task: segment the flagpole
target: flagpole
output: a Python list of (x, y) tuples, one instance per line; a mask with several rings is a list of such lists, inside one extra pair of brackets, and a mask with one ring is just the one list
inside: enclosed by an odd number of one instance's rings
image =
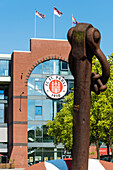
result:
[[(34, 38), (36, 38), (36, 14), (35, 16), (35, 27), (34, 34)], [(36, 10), (35, 11), (36, 13)]]
[(53, 11), (53, 39), (55, 39), (55, 15)]
[[(72, 22), (72, 28), (73, 26), (73, 20)], [(72, 16), (73, 18), (73, 13)]]

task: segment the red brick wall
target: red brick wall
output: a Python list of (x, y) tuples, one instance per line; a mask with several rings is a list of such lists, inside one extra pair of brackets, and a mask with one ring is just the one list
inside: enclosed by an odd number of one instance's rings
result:
[[(13, 52), (12, 57), (12, 77), (11, 75), (12, 83), (10, 84), (9, 105), (9, 155), (10, 159), (15, 159), (15, 167), (18, 168), (23, 168), (27, 167), (27, 115), (27, 85), (28, 79), (33, 69), (40, 63), (47, 60), (51, 59), (55, 59), (68, 60), (68, 56), (70, 51), (70, 46), (68, 42), (69, 41), (48, 40), (31, 39), (30, 44), (30, 50), (32, 51), (26, 52)], [(21, 111), (19, 110), (20, 108), (20, 101), (21, 103)], [(22, 80), (21, 77), (21, 73), (22, 75)], [(21, 98), (20, 100), (20, 96), (21, 94)], [(24, 94), (21, 93), (24, 92)]]

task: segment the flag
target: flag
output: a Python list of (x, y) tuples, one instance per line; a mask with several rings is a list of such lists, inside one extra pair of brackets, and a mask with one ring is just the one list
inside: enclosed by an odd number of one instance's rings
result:
[(58, 10), (58, 9), (54, 7), (54, 15), (58, 15), (56, 16), (61, 17), (63, 13)]
[(35, 15), (39, 17), (44, 19), (46, 16), (39, 12), (38, 13), (35, 9)]
[(72, 23), (77, 24), (80, 22), (77, 22), (75, 18), (72, 16)]

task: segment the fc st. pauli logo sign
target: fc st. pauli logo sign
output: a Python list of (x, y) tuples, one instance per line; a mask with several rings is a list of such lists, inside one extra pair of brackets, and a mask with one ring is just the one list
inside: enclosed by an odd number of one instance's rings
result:
[(58, 99), (62, 98), (66, 93), (67, 91), (67, 84), (66, 80), (62, 77), (58, 75), (52, 75), (50, 76), (45, 80), (44, 85), (44, 90), (47, 96), (53, 99)]

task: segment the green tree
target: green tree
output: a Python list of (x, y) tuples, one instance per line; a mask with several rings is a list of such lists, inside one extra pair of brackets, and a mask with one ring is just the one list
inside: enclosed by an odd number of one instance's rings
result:
[(100, 158), (99, 153), (99, 142), (102, 141), (106, 143), (107, 144), (106, 140), (107, 138), (106, 133), (106, 129), (108, 129), (108, 131), (110, 127), (109, 127), (111, 119), (113, 119), (109, 116), (111, 116), (112, 108), (111, 104), (106, 95), (106, 92), (102, 93), (101, 93), (97, 96), (96, 96), (93, 91), (91, 97), (91, 103), (90, 120), (90, 140), (91, 144), (92, 142), (96, 144), (97, 152), (97, 156), (98, 160)]
[(66, 148), (67, 149), (71, 149), (72, 147), (72, 133), (73, 119), (73, 115), (72, 117), (73, 111), (73, 105), (74, 97), (73, 93), (70, 93), (64, 100), (62, 105), (63, 105), (62, 109), (56, 114), (56, 116), (53, 121), (49, 121), (47, 124), (48, 128), (49, 127), (48, 131), (48, 135), (52, 136), (54, 137), (54, 141), (55, 145), (59, 144), (60, 143), (64, 144)]
[[(106, 145), (110, 145), (113, 154), (112, 144), (113, 140), (112, 134), (113, 126), (113, 90), (113, 54), (110, 54), (112, 55), (108, 57), (108, 60), (110, 64), (110, 76), (109, 80), (107, 84), (107, 89), (105, 92), (101, 93), (97, 96), (93, 91), (91, 94), (91, 101), (90, 124), (90, 142), (94, 142), (96, 145), (97, 151), (97, 155), (98, 159), (100, 158), (99, 151), (99, 142), (102, 141), (106, 143)], [(93, 71), (95, 71), (101, 74), (102, 71), (101, 66), (98, 60), (95, 59), (93, 63)]]
[[(91, 92), (91, 99), (90, 126), (90, 143), (92, 143), (92, 142), (96, 144), (98, 158), (100, 157), (99, 154), (99, 142), (101, 141), (106, 143), (106, 145), (110, 145), (113, 154), (113, 147), (112, 149), (113, 139), (113, 91), (113, 54), (107, 58), (110, 64), (110, 68), (111, 72), (109, 80), (107, 84), (107, 90), (104, 92), (97, 95), (93, 92)], [(71, 93), (64, 99), (63, 104), (63, 106), (59, 113), (57, 113), (55, 118), (53, 121), (49, 121), (47, 125), (49, 127), (48, 134), (49, 135), (54, 137), (54, 142), (56, 145), (60, 143), (65, 144), (67, 149), (71, 149), (72, 147), (72, 141), (73, 135), (72, 136), (73, 117), (73, 107), (74, 95), (75, 94)], [(101, 66), (98, 60), (94, 56), (92, 67), (92, 71), (102, 74), (102, 71)]]

